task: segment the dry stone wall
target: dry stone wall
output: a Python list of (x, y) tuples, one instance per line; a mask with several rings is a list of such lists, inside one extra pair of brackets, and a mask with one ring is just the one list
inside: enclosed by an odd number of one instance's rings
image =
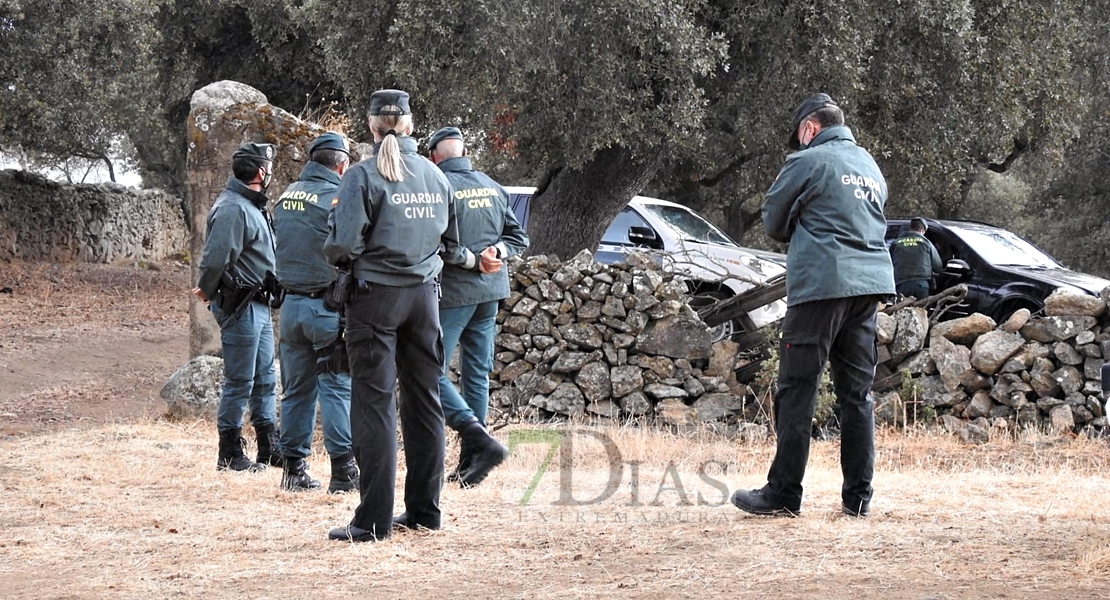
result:
[(671, 425), (693, 425), (700, 422), (737, 421), (756, 405), (749, 389), (733, 377), (737, 345), (730, 342), (711, 344), (708, 330), (686, 302), (686, 285), (683, 278), (662, 270), (646, 256), (632, 254), (627, 264), (597, 264), (587, 250), (564, 264), (554, 257), (540, 256), (510, 259), (511, 295), (502, 305), (497, 318), (500, 330), (496, 337), (494, 369), (490, 377), (492, 405), (504, 408), (515, 407), (534, 417), (581, 416), (658, 419)]
[(180, 200), (164, 192), (153, 190), (140, 190), (115, 184), (62, 184), (25, 171), (0, 170), (0, 260), (43, 260), (55, 262), (78, 261), (105, 263), (123, 260), (156, 260), (185, 253), (188, 248), (189, 233)]
[[(662, 270), (645, 255), (632, 255), (628, 264), (600, 265), (586, 251), (565, 264), (546, 256), (510, 260), (512, 295), (500, 307), (491, 385), (491, 406), (519, 410), (525, 418), (578, 417), (641, 418), (678, 427), (721, 422), (740, 425), (744, 434), (767, 423), (769, 408), (762, 403), (768, 395), (736, 381), (737, 345), (728, 341), (710, 345), (707, 330), (688, 304), (683, 278)], [(877, 420), (899, 426), (916, 413), (918, 420), (935, 418), (944, 426), (972, 441), (988, 439), (991, 429), (1035, 428), (1063, 433), (1088, 429), (1108, 431), (1107, 406), (1101, 392), (1101, 365), (1110, 358), (1110, 315), (1106, 299), (1059, 291), (1047, 299), (1044, 316), (1020, 312), (1001, 326), (982, 314), (932, 325), (924, 308), (903, 308), (891, 314), (880, 313), (878, 326), (879, 360), (875, 392)]]
[(1020, 311), (1000, 325), (981, 313), (930, 326), (924, 308), (903, 308), (892, 315), (879, 314), (880, 365), (876, 401), (879, 417), (889, 423), (897, 423), (922, 407), (935, 413), (943, 425), (972, 440), (986, 440), (990, 429), (1035, 428), (1064, 433), (1088, 429), (1104, 431), (1108, 428), (1107, 405), (1102, 395), (1101, 367), (1110, 357), (1110, 314), (1107, 310), (1107, 290), (1101, 299), (1060, 289), (1046, 299), (1044, 314), (1031, 317), (1028, 311)]

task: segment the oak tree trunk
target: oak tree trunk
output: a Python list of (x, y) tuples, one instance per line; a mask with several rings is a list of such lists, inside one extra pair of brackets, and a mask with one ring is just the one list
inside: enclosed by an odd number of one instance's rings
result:
[(605, 230), (614, 218), (636, 194), (640, 192), (653, 177), (660, 164), (661, 153), (657, 152), (647, 156), (634, 154), (627, 148), (611, 147), (596, 153), (581, 169), (561, 169), (554, 174), (547, 185), (540, 188), (532, 199), (528, 228), (530, 243), (529, 254), (553, 254), (564, 260), (570, 259), (584, 248), (595, 252)]

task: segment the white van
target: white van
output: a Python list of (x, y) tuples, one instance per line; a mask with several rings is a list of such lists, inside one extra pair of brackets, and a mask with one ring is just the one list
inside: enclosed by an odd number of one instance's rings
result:
[[(708, 301), (729, 298), (785, 272), (785, 256), (760, 251), (762, 258), (753, 251), (739, 246), (722, 231), (697, 213), (679, 204), (654, 198), (636, 196), (609, 225), (595, 253), (596, 261), (603, 263), (622, 262), (627, 251), (636, 250), (658, 250), (669, 255), (671, 267), (696, 282), (692, 294)], [(510, 205), (523, 227), (528, 228), (529, 203), (535, 187), (505, 187), (510, 195)], [(758, 328), (781, 320), (785, 315), (786, 303), (784, 298), (752, 311), (748, 315)], [(713, 341), (732, 337), (738, 331), (738, 325), (732, 321), (713, 328)], [(768, 260), (772, 256), (782, 258), (777, 261)]]

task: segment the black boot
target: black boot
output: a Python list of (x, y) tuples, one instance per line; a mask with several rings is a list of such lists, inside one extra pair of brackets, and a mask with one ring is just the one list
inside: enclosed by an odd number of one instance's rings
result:
[(464, 444), (469, 443), (473, 449), (468, 469), (460, 475), (461, 486), (465, 488), (475, 486), (482, 482), (488, 475), (491, 470), (503, 462), (508, 455), (508, 450), (489, 434), (476, 417), (462, 424), (458, 430), (463, 439)]
[(283, 457), (284, 467), (281, 488), (288, 491), (307, 491), (320, 489), (321, 485), (320, 482), (313, 479), (306, 473), (306, 464), (303, 458)]
[(458, 462), (456, 468), (445, 477), (448, 482), (459, 481), (463, 473), (469, 470), (475, 450), (473, 446), (473, 442), (463, 437), (460, 443), (460, 450)]
[(256, 461), (261, 464), (281, 467), (283, 464), (278, 431), (274, 424), (271, 423), (259, 426), (255, 426), (258, 453)]
[(217, 469), (221, 471), (248, 471), (252, 472), (264, 470), (266, 466), (249, 460), (243, 450), (243, 441), (241, 435), (241, 428), (219, 430), (219, 445)]
[(349, 452), (331, 459), (331, 478), (327, 492), (330, 494), (352, 491), (358, 489), (359, 485), (359, 470), (353, 454)]

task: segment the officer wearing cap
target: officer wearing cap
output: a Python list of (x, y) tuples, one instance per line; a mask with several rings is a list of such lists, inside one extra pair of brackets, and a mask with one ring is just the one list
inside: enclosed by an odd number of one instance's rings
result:
[(349, 524), (329, 531), (329, 540), (371, 541), (389, 538), (392, 533), (397, 450), (396, 429), (397, 411), (392, 392), (399, 378), (401, 394), (401, 426), (407, 470), (404, 489), (405, 515), (396, 523), (399, 527), (437, 529), (442, 525), (439, 499), (444, 473), (444, 422), (437, 384), (444, 361), (439, 319), (437, 278), (445, 261), (471, 269), (500, 267), (499, 261), (479, 263), (478, 256), (459, 245), (453, 194), (448, 180), (436, 166), (417, 153), (408, 94), (399, 90), (378, 90), (370, 97), (369, 126), (375, 141), (373, 155), (351, 167), (343, 177), (330, 220), (330, 231), (324, 250), (331, 264), (348, 264), (358, 283), (346, 305), (347, 322), (346, 338), (352, 377), (351, 423), (354, 450), (360, 473), (360, 502)]
[(328, 309), (322, 297), (336, 278), (336, 268), (325, 259), (323, 248), (328, 232), (328, 216), (342, 177), (350, 163), (349, 143), (340, 133), (328, 132), (316, 138), (307, 149), (309, 159), (296, 181), (288, 187), (275, 203), (276, 260), (277, 276), (286, 293), (279, 321), (279, 346), (284, 397), (281, 402), (281, 446), (283, 450), (284, 468), (281, 487), (290, 491), (313, 490), (322, 487), (306, 473), (305, 459), (311, 454), (318, 403), (323, 429), (324, 445), (331, 459), (330, 493), (350, 491), (358, 487), (358, 471), (352, 450), (350, 426), (350, 380), (341, 331), (341, 314)]
[[(272, 179), (275, 148), (268, 144), (248, 143), (240, 146), (232, 156), (232, 175), (212, 206), (207, 217), (207, 237), (198, 269), (198, 282), (193, 294), (207, 302), (220, 327), (225, 379), (216, 418), (219, 437), (218, 470), (259, 471), (267, 464), (280, 465), (275, 408), (274, 344), (270, 308), (261, 295), (249, 291), (261, 288), (268, 272), (272, 277), (275, 266), (274, 238), (265, 192)], [(244, 454), (241, 437), (242, 417), (248, 406), (258, 441), (258, 462), (249, 460)], [(236, 306), (238, 298), (249, 298), (243, 306)]]
[(889, 251), (893, 265), (897, 293), (904, 296), (910, 296), (920, 299), (929, 296), (932, 275), (942, 273), (943, 263), (934, 245), (924, 235), (928, 228), (923, 218), (916, 217), (911, 220), (908, 230), (892, 242)]
[[(503, 267), (489, 274), (445, 264), (442, 276), (443, 295), (438, 306), (443, 335), (445, 356), (444, 372), (438, 381), (445, 422), (461, 436), (460, 454), (456, 469), (448, 476), (447, 480), (458, 480), (464, 488), (477, 485), (508, 455), (507, 450), (486, 431), (485, 424), (488, 407), (488, 374), (491, 370), (496, 317), (499, 301), (509, 296), (508, 269)], [(429, 156), (446, 175), (454, 190), (460, 243), (483, 259), (502, 259), (519, 254), (528, 247), (528, 238), (509, 207), (509, 194), (494, 180), (472, 167), (460, 129), (446, 126), (433, 133), (428, 142)], [(461, 394), (445, 374), (457, 346), (459, 353), (458, 365)]]
[(841, 413), (842, 511), (849, 516), (867, 517), (870, 507), (874, 458), (873, 406), (870, 396), (876, 365), (876, 317), (878, 302), (894, 294), (893, 270), (884, 242), (886, 223), (883, 211), (887, 197), (887, 184), (871, 155), (856, 143), (841, 110), (828, 94), (817, 94), (806, 99), (792, 115), (789, 145), (793, 150), (765, 197), (762, 212), (766, 232), (774, 239), (789, 243), (787, 258), (787, 312), (782, 324), (779, 371), (773, 411), (778, 445), (763, 489), (735, 491), (731, 502), (743, 511), (759, 515), (794, 516), (800, 513), (803, 479), (808, 459), (817, 394), (824, 365), (828, 362)]

